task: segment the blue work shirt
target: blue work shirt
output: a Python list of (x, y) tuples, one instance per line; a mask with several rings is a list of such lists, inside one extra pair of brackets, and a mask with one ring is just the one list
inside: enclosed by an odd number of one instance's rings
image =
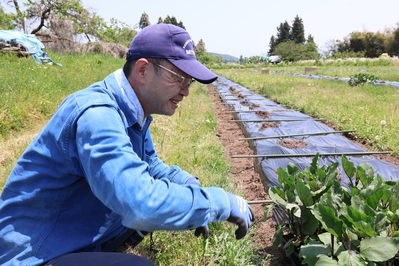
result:
[[(142, 120), (141, 126), (132, 110), (132, 106), (118, 79), (120, 71), (110, 74), (107, 78), (71, 95), (64, 100), (49, 122), (26, 149), (16, 164), (9, 177), (2, 192), (0, 202), (0, 265), (39, 265), (55, 257), (72, 252), (81, 251), (101, 251), (102, 244), (122, 234), (126, 227), (151, 232), (157, 230), (182, 230), (193, 229), (215, 221), (227, 220), (230, 212), (230, 204), (224, 190), (214, 187), (203, 188), (184, 184), (192, 175), (175, 166), (168, 166), (159, 159), (155, 150), (148, 128), (152, 120), (152, 116)], [(122, 82), (128, 84), (126, 77), (122, 74)]]

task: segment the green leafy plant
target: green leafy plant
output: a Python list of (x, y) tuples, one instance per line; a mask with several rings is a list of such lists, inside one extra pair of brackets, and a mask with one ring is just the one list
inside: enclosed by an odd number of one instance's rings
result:
[(348, 81), (348, 84), (353, 87), (354, 86), (361, 86), (365, 84), (369, 84), (374, 85), (378, 79), (378, 77), (370, 74), (364, 73), (360, 73), (352, 75)]
[(275, 208), (283, 209), (287, 215), (286, 222), (280, 224), (275, 234), (273, 248), (277, 247), (285, 240), (286, 255), (290, 256), (293, 252), (297, 253), (303, 264), (312, 265), (393, 265), (398, 258), (399, 244), (399, 211), (398, 207), (399, 183), (397, 180), (384, 181), (381, 176), (377, 175), (369, 164), (361, 164), (356, 167), (344, 155), (342, 159), (342, 167), (349, 181), (343, 185), (342, 176), (338, 170), (338, 163), (318, 168), (318, 154), (309, 166), (301, 172), (294, 164), (289, 164), (285, 170), (278, 168), (278, 177), (281, 187), (271, 187), (269, 191), (270, 197), (277, 204), (266, 207), (265, 215)]

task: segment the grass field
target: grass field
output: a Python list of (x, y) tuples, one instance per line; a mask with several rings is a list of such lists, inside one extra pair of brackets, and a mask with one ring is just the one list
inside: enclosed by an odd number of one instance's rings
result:
[(336, 60), (329, 60), (317, 62), (305, 62), (274, 65), (268, 66), (271, 70), (278, 72), (295, 73), (304, 74), (306, 65), (307, 66), (317, 67), (315, 71), (308, 74), (332, 76), (333, 77), (349, 77), (352, 75), (360, 73), (366, 73), (372, 75), (377, 76), (379, 80), (390, 81), (399, 81), (399, 59), (395, 59), (358, 59)]

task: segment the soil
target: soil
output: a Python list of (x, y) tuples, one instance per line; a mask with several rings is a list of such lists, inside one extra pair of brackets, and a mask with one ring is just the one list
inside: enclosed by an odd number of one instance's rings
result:
[[(243, 192), (245, 199), (249, 201), (270, 199), (266, 189), (262, 182), (261, 176), (256, 170), (256, 161), (252, 158), (230, 158), (234, 155), (242, 155), (255, 154), (248, 142), (238, 140), (241, 138), (246, 138), (238, 124), (229, 121), (234, 119), (233, 114), (227, 111), (234, 111), (223, 104), (216, 89), (210, 86), (210, 90), (213, 98), (218, 123), (217, 130), (217, 135), (224, 148), (227, 157), (231, 164), (231, 174), (237, 182), (238, 186), (238, 190)], [(257, 251), (260, 257), (268, 258), (272, 265), (291, 265), (291, 263), (286, 257), (283, 249), (272, 250), (273, 239), (276, 228), (276, 223), (270, 217), (264, 222), (264, 214), (265, 206), (261, 204), (253, 204), (252, 207), (256, 220), (251, 228), (252, 233), (255, 240), (259, 247)]]
[(262, 131), (268, 128), (275, 128), (279, 127), (279, 124), (275, 122), (266, 122), (262, 123), (260, 130), (261, 131)]
[(271, 116), (271, 112), (267, 111), (256, 111), (255, 114), (259, 116), (259, 117), (263, 119), (268, 118)]
[(300, 140), (282, 140), (277, 143), (282, 146), (290, 149), (299, 148), (306, 148), (306, 147), (308, 143), (304, 141)]

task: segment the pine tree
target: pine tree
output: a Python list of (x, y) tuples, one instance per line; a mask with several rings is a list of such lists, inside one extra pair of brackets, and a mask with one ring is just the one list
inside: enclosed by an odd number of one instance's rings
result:
[(206, 47), (204, 42), (201, 38), (196, 46), (195, 44), (195, 53), (197, 54), (202, 52), (206, 52)]
[(280, 25), (277, 29), (277, 37), (275, 41), (275, 45), (277, 45), (283, 42), (291, 40), (291, 35), (290, 33), (291, 27), (286, 20), (284, 23), (280, 23)]
[(150, 22), (149, 20), (149, 16), (144, 12), (141, 16), (139, 24), (139, 28), (142, 29), (152, 24)]
[(273, 54), (275, 49), (276, 44), (275, 37), (272, 35), (270, 39), (269, 48), (268, 54), (269, 56)]
[(310, 34), (309, 34), (307, 39), (307, 43), (311, 43), (309, 42), (316, 43), (314, 41), (314, 37)]
[(178, 26), (184, 29), (185, 29), (185, 27), (182, 21), (178, 22), (177, 23), (177, 19), (173, 16), (171, 17), (168, 15), (163, 21), (161, 17), (158, 19), (158, 24), (161, 23), (170, 24)]
[(291, 31), (291, 41), (292, 39), (295, 43), (304, 44), (306, 40), (305, 39), (304, 27), (302, 19), (297, 15), (294, 20), (293, 23), (293, 25)]

